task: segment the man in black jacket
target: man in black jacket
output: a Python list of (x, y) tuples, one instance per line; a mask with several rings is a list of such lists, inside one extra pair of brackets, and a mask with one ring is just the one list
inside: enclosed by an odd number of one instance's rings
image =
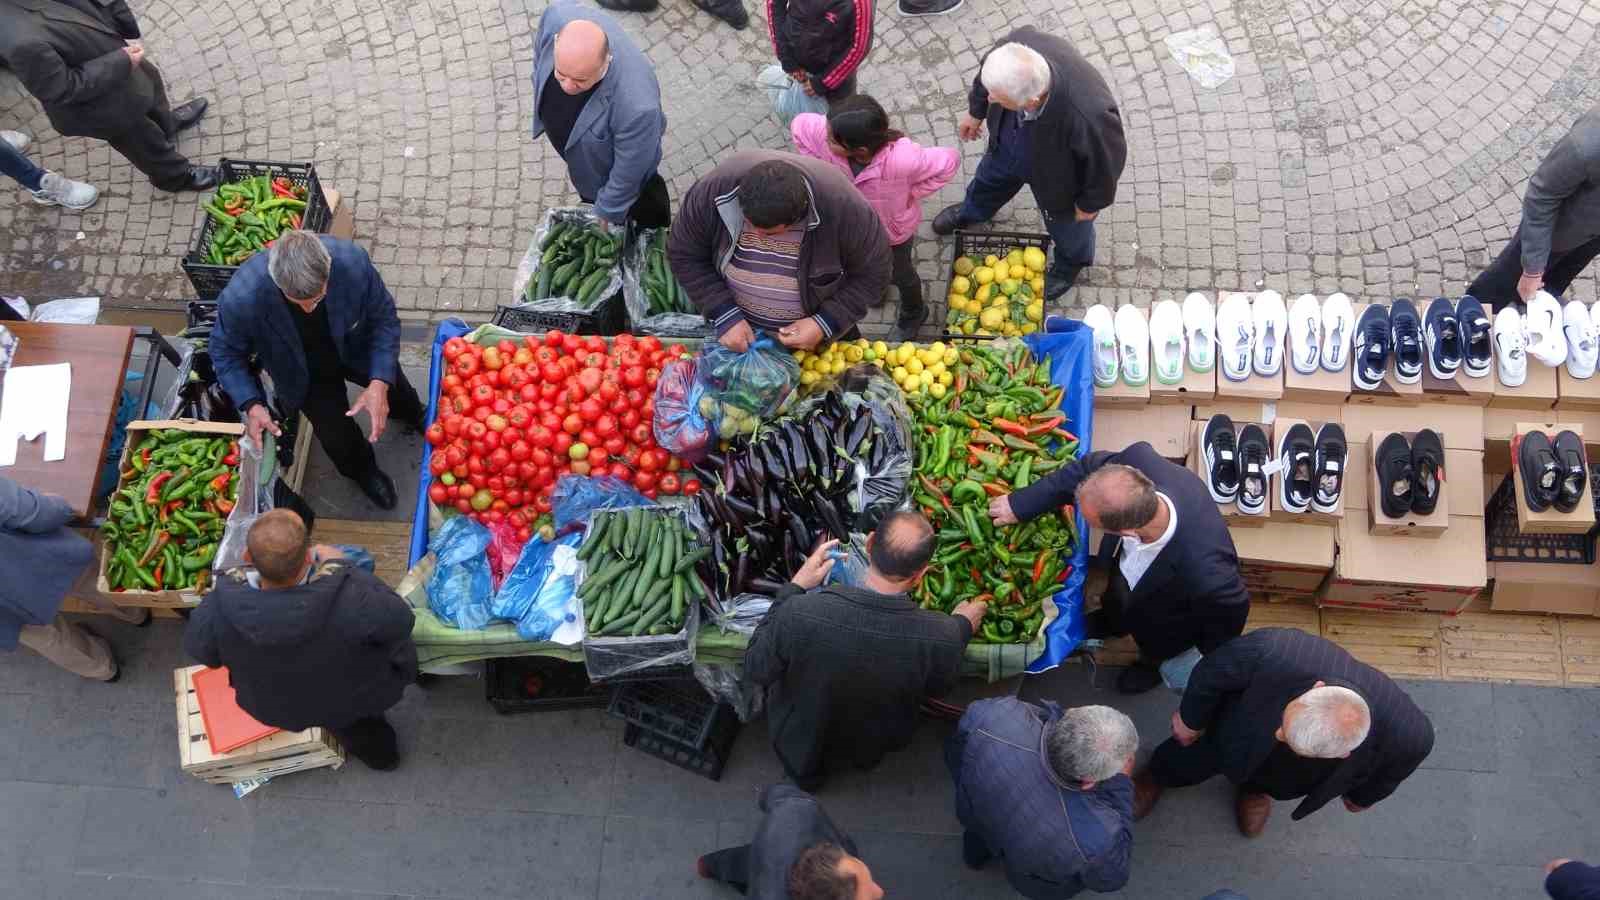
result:
[(933, 528), (918, 512), (900, 511), (888, 515), (867, 541), (870, 565), (861, 588), (836, 585), (818, 589), (832, 568), (837, 541), (827, 542), (817, 549), (783, 589), (749, 641), (744, 670), (755, 683), (767, 688), (768, 722), (775, 751), (788, 775), (808, 791), (822, 784), (826, 759), (841, 758), (864, 770), (876, 766), (886, 752), (909, 744), (922, 699), (947, 694), (958, 681), (964, 649), (988, 608), (983, 603), (963, 602), (949, 615), (921, 609), (909, 596), (925, 575), (935, 544)]
[(969, 106), (959, 125), (960, 138), (971, 141), (981, 136), (986, 120), (991, 137), (963, 203), (945, 207), (935, 218), (931, 229), (941, 235), (988, 221), (1027, 183), (1031, 189), (1055, 244), (1054, 259), (1046, 277), (1045, 298), (1054, 301), (1070, 289), (1082, 268), (1094, 262), (1094, 218), (1113, 201), (1126, 158), (1126, 143), (1118, 108), (1104, 79), (1068, 42), (1025, 26), (1013, 32), (985, 56), (968, 96)]
[(873, 879), (853, 840), (836, 826), (812, 796), (791, 785), (779, 784), (763, 789), (758, 804), (765, 815), (751, 843), (710, 853), (697, 860), (698, 875), (732, 885), (746, 896), (760, 900), (819, 900), (844, 896), (862, 900), (878, 900), (885, 894)]
[(1148, 442), (1138, 442), (1119, 452), (1098, 451), (1064, 466), (1025, 489), (992, 499), (989, 512), (997, 526), (1026, 521), (1074, 502), (1090, 525), (1107, 533), (1099, 554), (1111, 572), (1097, 626), (1101, 634), (1131, 633), (1140, 648), (1140, 659), (1120, 675), (1117, 687), (1126, 694), (1142, 693), (1161, 683), (1160, 664), (1193, 648), (1206, 655), (1241, 633), (1248, 614), (1249, 595), (1242, 580), (1232, 539), (1205, 485), (1193, 473), (1160, 457)]
[(1193, 669), (1180, 706), (1172, 718), (1173, 737), (1156, 748), (1146, 770), (1135, 776), (1135, 818), (1149, 814), (1164, 788), (1196, 785), (1219, 773), (1238, 786), (1237, 820), (1241, 832), (1251, 838), (1263, 831), (1274, 800), (1303, 799), (1291, 817), (1298, 821), (1339, 796), (1348, 810), (1358, 814), (1390, 795), (1431, 753), (1434, 737), (1430, 721), (1405, 692), (1388, 677), (1326, 639), (1296, 629), (1264, 628), (1235, 639), (1205, 658)]
[(190, 657), (209, 667), (226, 666), (240, 707), (262, 723), (296, 732), (316, 725), (331, 730), (349, 753), (376, 770), (394, 769), (399, 760), (396, 736), (383, 713), (400, 700), (405, 686), (417, 680), (417, 654), (411, 636), (414, 615), (404, 601), (374, 575), (343, 561), (335, 547), (309, 545), (307, 530), (297, 514), (278, 508), (257, 519), (248, 533), (246, 558), (256, 571), (230, 570), (191, 615), (183, 642)]
[(195, 124), (205, 112), (207, 101), (198, 97), (171, 109), (160, 73), (144, 57), (139, 25), (123, 0), (0, 0), (0, 57), (42, 105), (54, 128), (63, 135), (104, 139), (163, 191), (209, 190), (219, 181), (216, 168), (193, 166), (174, 146), (178, 132)]

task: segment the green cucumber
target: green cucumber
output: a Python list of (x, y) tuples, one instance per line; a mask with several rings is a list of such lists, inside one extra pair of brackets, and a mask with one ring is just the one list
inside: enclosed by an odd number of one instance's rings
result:
[(636, 636), (661, 620), (667, 614), (669, 605), (667, 596), (663, 595), (652, 604), (648, 609), (643, 611), (630, 630), (630, 635)]
[(690, 553), (686, 556), (679, 560), (673, 571), (674, 574), (683, 574), (691, 571), (698, 562), (710, 554), (710, 548), (701, 548)]
[(633, 611), (614, 620), (603, 626), (599, 633), (604, 636), (619, 634), (639, 619), (639, 611)]

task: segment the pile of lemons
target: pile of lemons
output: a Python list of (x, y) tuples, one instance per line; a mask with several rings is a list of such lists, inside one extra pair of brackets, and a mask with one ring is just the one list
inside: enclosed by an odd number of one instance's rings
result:
[(796, 350), (795, 357), (801, 368), (800, 383), (805, 389), (842, 373), (851, 366), (861, 363), (868, 363), (886, 370), (905, 393), (926, 392), (935, 398), (942, 398), (954, 381), (954, 372), (959, 356), (957, 349), (939, 341), (923, 347), (908, 341), (891, 348), (886, 342), (860, 339), (853, 341), (839, 341), (814, 351)]
[(985, 257), (980, 264), (967, 255), (955, 259), (948, 297), (947, 329), (970, 335), (1017, 336), (1037, 332), (1043, 319), (1045, 253), (1038, 247), (1010, 249), (1004, 257), (992, 254)]

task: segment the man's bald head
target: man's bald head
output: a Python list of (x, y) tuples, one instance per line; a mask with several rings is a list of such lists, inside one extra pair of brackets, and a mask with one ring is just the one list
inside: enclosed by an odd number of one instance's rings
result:
[(303, 520), (293, 511), (286, 509), (274, 509), (264, 514), (253, 523), (247, 535), (247, 560), (257, 569), (263, 580), (273, 586), (288, 586), (297, 583), (307, 561), (309, 548), (309, 536)]
[(1144, 527), (1154, 519), (1159, 509), (1159, 502), (1153, 482), (1141, 472), (1129, 466), (1118, 464), (1107, 464), (1094, 471), (1081, 482), (1075, 493), (1077, 504), (1091, 525), (1109, 532), (1124, 533)]
[(885, 517), (871, 537), (869, 552), (871, 567), (886, 578), (902, 581), (915, 577), (927, 566), (934, 550), (934, 531), (927, 519), (918, 512), (903, 510), (890, 513)]
[(574, 95), (592, 89), (603, 77), (610, 63), (609, 41), (602, 27), (593, 21), (578, 19), (567, 24), (557, 33), (554, 44), (554, 75), (565, 93)]

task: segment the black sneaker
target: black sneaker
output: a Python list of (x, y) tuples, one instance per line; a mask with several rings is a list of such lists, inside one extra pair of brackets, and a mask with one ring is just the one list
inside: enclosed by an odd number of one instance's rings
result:
[(1424, 355), (1420, 319), (1416, 307), (1408, 299), (1396, 298), (1390, 307), (1390, 321), (1392, 332), (1392, 351), (1394, 355), (1397, 381), (1407, 384), (1414, 384), (1420, 380)]
[(1357, 321), (1354, 335), (1352, 381), (1356, 388), (1369, 391), (1378, 389), (1386, 374), (1392, 339), (1389, 308), (1373, 303), (1364, 309)]
[(1582, 439), (1570, 430), (1564, 430), (1556, 435), (1553, 447), (1561, 473), (1561, 479), (1553, 504), (1558, 511), (1565, 513), (1573, 512), (1589, 495), (1587, 481), (1587, 469)]
[(1315, 443), (1315, 488), (1311, 502), (1312, 508), (1319, 512), (1332, 513), (1340, 506), (1342, 491), (1342, 480), (1347, 457), (1347, 445), (1342, 426), (1336, 423), (1325, 423), (1318, 431)]
[(1414, 493), (1412, 459), (1409, 445), (1403, 435), (1392, 432), (1382, 440), (1374, 452), (1374, 462), (1376, 477), (1373, 491), (1384, 515), (1390, 518), (1402, 518), (1410, 512)]
[(1270, 445), (1263, 429), (1257, 424), (1245, 424), (1238, 434), (1239, 490), (1236, 502), (1240, 511), (1252, 515), (1265, 513), (1268, 496), (1268, 474), (1265, 468), (1270, 457)]
[(1276, 455), (1280, 465), (1279, 482), (1279, 503), (1284, 510), (1297, 513), (1308, 511), (1313, 497), (1315, 481), (1316, 438), (1309, 426), (1303, 423), (1296, 423), (1279, 438)]
[(1554, 448), (1546, 434), (1542, 432), (1530, 432), (1520, 437), (1516, 451), (1517, 465), (1522, 479), (1525, 499), (1529, 509), (1534, 512), (1541, 512), (1549, 508), (1557, 498), (1561, 479), (1561, 471)]
[(1461, 333), (1454, 303), (1444, 298), (1437, 298), (1429, 304), (1425, 317), (1424, 331), (1429, 370), (1435, 378), (1446, 380), (1454, 377), (1462, 362)]
[(1482, 304), (1469, 294), (1457, 301), (1455, 313), (1460, 335), (1461, 367), (1469, 377), (1483, 377), (1489, 375), (1493, 353), (1492, 336), (1492, 322)]
[(1233, 424), (1228, 416), (1219, 414), (1210, 419), (1203, 434), (1202, 455), (1205, 469), (1208, 474), (1207, 483), (1208, 491), (1215, 502), (1222, 504), (1235, 502), (1239, 489), (1239, 471), (1235, 432)]
[(1438, 434), (1430, 429), (1423, 429), (1417, 433), (1411, 444), (1412, 487), (1411, 510), (1420, 515), (1429, 515), (1435, 510), (1440, 492), (1447, 477), (1444, 467), (1444, 451)]

